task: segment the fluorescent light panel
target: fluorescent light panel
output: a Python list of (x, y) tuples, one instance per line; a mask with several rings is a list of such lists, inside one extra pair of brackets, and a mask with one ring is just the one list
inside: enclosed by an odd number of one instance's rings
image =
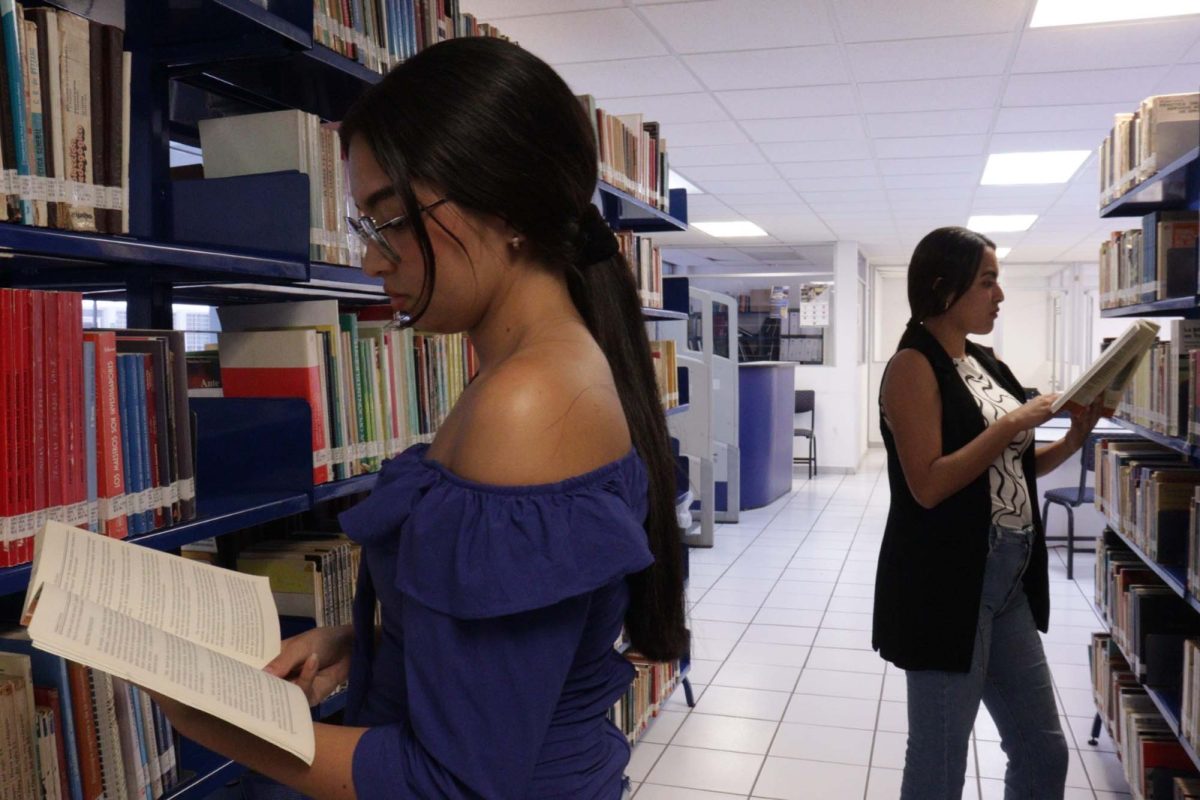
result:
[(1088, 149), (1062, 151), (1024, 152), (990, 154), (981, 180), (981, 185), (1011, 185), (1054, 184), (1068, 182), (1091, 153)]
[(974, 215), (969, 218), (966, 227), (971, 230), (982, 233), (997, 232), (1014, 232), (1028, 230), (1037, 218), (1037, 215)]
[(738, 221), (699, 222), (690, 223), (690, 225), (716, 238), (756, 237), (769, 235), (762, 228), (750, 221), (740, 220)]
[(704, 194), (704, 192), (689, 181), (673, 170), (669, 170), (669, 189), (676, 189), (680, 188), (685, 189), (688, 194)]
[(1012, 247), (997, 247), (995, 252), (998, 260), (1003, 259), (1011, 252)]
[(1200, 13), (1200, 0), (1139, 0), (1135, 3), (1128, 0), (1038, 0), (1029, 28), (1092, 24), (1187, 15)]

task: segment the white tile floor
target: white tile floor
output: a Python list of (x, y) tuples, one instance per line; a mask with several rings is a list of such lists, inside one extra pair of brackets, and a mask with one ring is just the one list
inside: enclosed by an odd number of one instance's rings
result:
[[(692, 549), (688, 594), (694, 639), (691, 679), (698, 704), (689, 710), (679, 689), (635, 749), (628, 771), (637, 784), (636, 800), (719, 800), (748, 797), (787, 800), (894, 800), (898, 798), (907, 727), (904, 675), (870, 650), (870, 632), (874, 573), (888, 505), (888, 487), (882, 451), (873, 451), (864, 469), (857, 474), (797, 478), (793, 493), (765, 508), (742, 513), (738, 524), (719, 526), (712, 549)], [(1093, 714), (1086, 649), (1091, 631), (1102, 629), (1091, 605), (1093, 557), (1075, 555), (1075, 581), (1067, 581), (1062, 550), (1051, 550), (1052, 629), (1044, 639), (1071, 753), (1066, 800), (1129, 798), (1127, 785), (1106, 733), (1096, 748), (1086, 743)], [(973, 734), (964, 799), (1002, 799), (1005, 760), (994, 725), (982, 709)]]

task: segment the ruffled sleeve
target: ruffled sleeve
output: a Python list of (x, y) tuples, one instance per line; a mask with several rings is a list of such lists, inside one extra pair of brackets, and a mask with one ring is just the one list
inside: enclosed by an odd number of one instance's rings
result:
[(395, 587), (424, 606), (459, 619), (483, 619), (543, 608), (609, 584), (620, 577), (645, 569), (653, 562), (643, 525), (646, 514), (646, 473), (636, 451), (594, 471), (556, 483), (533, 486), (494, 486), (467, 481), (423, 457), (424, 449), (411, 450), (387, 464), (372, 495), (339, 517), (346, 533), (366, 546), (394, 536), (397, 544)]

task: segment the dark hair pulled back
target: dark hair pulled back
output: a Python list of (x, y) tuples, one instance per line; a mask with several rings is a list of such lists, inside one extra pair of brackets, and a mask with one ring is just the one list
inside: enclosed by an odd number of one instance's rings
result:
[[(426, 273), (423, 292), (413, 313), (415, 322), (427, 308), (437, 274), (427, 226), (412, 186), (424, 183), (461, 207), (500, 218), (523, 236), (531, 258), (565, 273), (570, 296), (611, 367), (634, 445), (649, 470), (649, 510), (645, 526), (655, 564), (629, 578), (631, 599), (625, 622), (633, 647), (650, 659), (669, 660), (684, 654), (688, 640), (684, 613), (681, 539), (675, 516), (675, 468), (633, 274), (624, 259), (606, 239), (592, 202), (598, 175), (596, 138), (590, 120), (564, 81), (546, 63), (519, 47), (495, 38), (453, 39), (428, 48), (391, 71), (357, 100), (340, 126), (343, 148), (360, 136), (393, 184), (423, 255)], [(612, 254), (597, 263), (584, 263), (596, 255)]]
[(958, 225), (934, 229), (917, 244), (910, 261), (907, 274), (907, 291), (911, 314), (911, 322), (919, 322), (942, 313), (949, 309), (973, 284), (986, 248), (995, 248), (993, 241), (983, 235)]

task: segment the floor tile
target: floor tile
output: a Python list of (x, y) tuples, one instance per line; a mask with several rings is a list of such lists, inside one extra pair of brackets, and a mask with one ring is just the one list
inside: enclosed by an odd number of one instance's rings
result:
[(664, 786), (648, 783), (642, 783), (638, 791), (634, 796), (638, 800), (744, 800), (744, 794), (731, 794), (668, 786)]
[(864, 796), (868, 771), (866, 767), (782, 758), (768, 756), (754, 787), (753, 797), (783, 800), (829, 800), (833, 798), (852, 798)]
[(872, 699), (839, 697), (810, 694), (794, 694), (784, 715), (784, 722), (799, 723), (831, 727), (843, 727), (871, 731), (875, 731), (879, 707), (878, 700)]
[(784, 692), (711, 685), (697, 703), (695, 710), (700, 713), (736, 717), (744, 717), (754, 719), (781, 720), (790, 695)]
[(694, 748), (671, 746), (664, 752), (646, 779), (649, 783), (745, 795), (750, 792), (765, 758), (760, 755)]
[(805, 667), (854, 673), (884, 674), (885, 662), (875, 652), (869, 651), (813, 647)]
[(713, 715), (698, 712), (688, 715), (672, 741), (672, 745), (757, 754), (766, 754), (779, 727), (774, 721)]
[(871, 699), (879, 699), (882, 687), (882, 676), (862, 674), (849, 674), (826, 670), (804, 669), (796, 688), (795, 693)]
[(711, 681), (712, 685), (786, 692), (793, 691), (801, 671), (801, 667), (732, 662), (724, 665)]
[(682, 712), (666, 710), (661, 710), (651, 721), (639, 742), (638, 747), (642, 741), (664, 745), (668, 743), (689, 714)]
[(741, 642), (751, 642), (775, 644), (785, 644), (801, 646), (811, 646), (819, 629), (814, 627), (771, 625), (753, 623), (746, 628), (741, 638)]
[(808, 724), (786, 723), (781, 724), (770, 747), (770, 755), (816, 761), (866, 766), (870, 764), (872, 742), (875, 735), (873, 731), (823, 727)]
[(742, 641), (733, 648), (728, 657), (728, 663), (739, 663), (766, 664), (784, 666), (803, 667), (808, 657), (810, 647), (804, 646)]

